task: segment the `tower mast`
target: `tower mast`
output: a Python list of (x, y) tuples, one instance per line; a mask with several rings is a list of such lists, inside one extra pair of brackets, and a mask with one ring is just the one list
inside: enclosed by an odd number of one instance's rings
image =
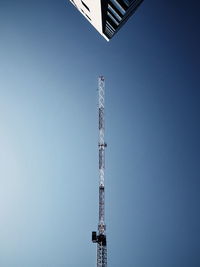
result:
[(107, 146), (104, 139), (105, 131), (104, 106), (105, 108), (105, 80), (103, 76), (98, 77), (98, 102), (99, 124), (99, 141), (98, 145), (99, 153), (99, 216), (98, 229), (98, 233), (94, 232), (92, 232), (92, 241), (93, 243), (97, 243), (97, 267), (107, 267), (107, 251), (106, 236), (105, 213), (105, 176), (104, 178), (105, 170), (105, 149)]

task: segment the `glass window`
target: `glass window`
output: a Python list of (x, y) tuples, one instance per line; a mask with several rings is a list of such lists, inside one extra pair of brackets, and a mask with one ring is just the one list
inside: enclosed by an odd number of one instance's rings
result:
[(90, 12), (90, 10), (88, 6), (81, 0), (82, 3), (85, 8)]

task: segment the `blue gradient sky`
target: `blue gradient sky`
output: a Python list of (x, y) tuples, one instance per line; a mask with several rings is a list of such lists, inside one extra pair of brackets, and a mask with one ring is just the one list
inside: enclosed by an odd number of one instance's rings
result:
[(103, 74), (106, 79), (106, 138), (108, 145), (106, 153), (106, 216), (108, 239), (108, 267), (200, 267), (200, 261), (199, 175), (200, 171), (199, 154), (200, 149), (199, 102), (200, 98), (199, 85), (199, 30), (198, 5), (188, 6), (188, 1), (145, 1), (138, 11), (112, 40), (108, 44), (75, 9), (68, 1), (0, 0), (0, 257), (0, 267), (94, 267), (96, 260), (96, 246), (91, 243), (91, 231), (97, 229), (98, 178), (97, 77)]

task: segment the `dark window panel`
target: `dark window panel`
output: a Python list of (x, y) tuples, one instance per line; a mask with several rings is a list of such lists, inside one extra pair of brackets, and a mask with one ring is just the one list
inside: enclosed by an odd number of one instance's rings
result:
[(90, 12), (90, 10), (88, 6), (81, 0), (82, 3), (85, 8)]

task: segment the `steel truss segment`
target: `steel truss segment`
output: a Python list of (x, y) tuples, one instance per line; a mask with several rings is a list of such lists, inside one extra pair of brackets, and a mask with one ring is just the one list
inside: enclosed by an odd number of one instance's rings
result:
[(105, 98), (104, 100), (105, 92), (105, 81), (103, 76), (100, 76), (98, 80), (98, 84), (99, 100), (99, 108), (104, 108), (104, 104), (105, 100), (104, 102)]
[(107, 250), (106, 246), (103, 246), (101, 242), (100, 244), (97, 245), (97, 267), (107, 267)]

